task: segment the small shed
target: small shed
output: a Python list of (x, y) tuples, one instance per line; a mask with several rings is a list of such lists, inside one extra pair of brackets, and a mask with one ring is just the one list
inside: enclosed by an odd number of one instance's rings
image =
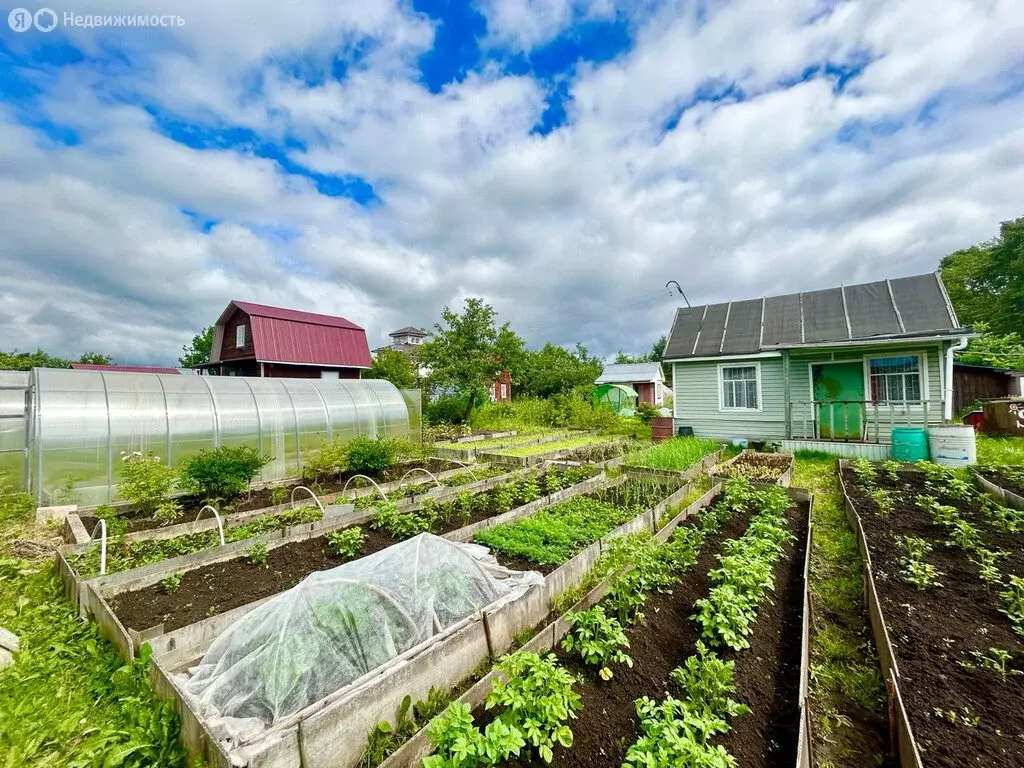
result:
[(490, 400), (493, 402), (507, 402), (511, 400), (512, 386), (510, 373), (506, 370), (502, 370), (498, 375), (492, 384), (490, 390)]
[(592, 401), (595, 407), (609, 408), (617, 413), (635, 409), (639, 395), (631, 386), (623, 384), (598, 384), (592, 392)]
[(1010, 370), (988, 366), (967, 364), (954, 362), (954, 413), (958, 413), (980, 401), (1020, 396), (1024, 395), (1024, 371)]
[(649, 363), (617, 364), (606, 365), (601, 374), (595, 381), (595, 385), (612, 384), (623, 384), (634, 390), (640, 402), (646, 402), (661, 407), (664, 403), (665, 378), (661, 364), (657, 362)]

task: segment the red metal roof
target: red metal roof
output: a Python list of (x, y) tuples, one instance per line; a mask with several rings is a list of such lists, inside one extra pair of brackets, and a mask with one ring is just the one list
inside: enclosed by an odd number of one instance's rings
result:
[(72, 363), (69, 368), (77, 370), (102, 371), (147, 373), (164, 374), (180, 374), (178, 368), (154, 366), (107, 365), (76, 363)]
[[(364, 329), (344, 318), (243, 302), (233, 301), (233, 305), (246, 313), (250, 319), (251, 331), (256, 361), (343, 367), (371, 367), (372, 361)], [(223, 314), (220, 323), (227, 319)]]

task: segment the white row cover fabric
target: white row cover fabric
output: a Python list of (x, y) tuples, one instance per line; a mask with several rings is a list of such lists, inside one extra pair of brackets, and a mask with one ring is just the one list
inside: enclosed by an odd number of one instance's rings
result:
[(217, 736), (236, 743), (248, 741), (267, 728), (309, 706), (461, 620), (494, 603), (518, 597), (531, 585), (544, 583), (540, 573), (511, 571), (501, 566), (485, 547), (450, 541), (431, 534), (423, 534), (366, 557), (313, 575), (252, 611), (217, 638), (199, 664), (181, 680), (183, 690)]

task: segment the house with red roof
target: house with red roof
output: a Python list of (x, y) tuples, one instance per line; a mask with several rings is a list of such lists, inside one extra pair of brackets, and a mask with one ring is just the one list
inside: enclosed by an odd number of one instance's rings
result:
[(365, 330), (346, 318), (232, 300), (215, 324), (210, 362), (197, 367), (206, 375), (307, 378), (359, 378), (361, 370), (371, 367), (372, 363)]

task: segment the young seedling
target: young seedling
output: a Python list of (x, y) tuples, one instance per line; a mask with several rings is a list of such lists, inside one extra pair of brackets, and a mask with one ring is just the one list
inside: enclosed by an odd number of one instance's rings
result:
[(1005, 650), (997, 648), (989, 648), (987, 652), (983, 653), (979, 651), (971, 651), (971, 655), (975, 657), (983, 668), (998, 672), (1001, 676), (1004, 683), (1009, 676), (1015, 676), (1024, 675), (1024, 671), (1009, 667), (1009, 663), (1012, 659), (1012, 654)]
[(161, 585), (165, 592), (169, 594), (172, 594), (180, 588), (182, 579), (182, 573), (178, 572), (167, 576), (161, 581)]
[(352, 527), (337, 531), (333, 531), (326, 534), (326, 538), (331, 549), (344, 560), (350, 560), (359, 554), (365, 541), (365, 533), (358, 527)]
[(565, 616), (573, 629), (563, 639), (562, 648), (567, 651), (577, 650), (585, 664), (600, 667), (599, 674), (602, 679), (607, 681), (613, 677), (611, 664), (624, 664), (631, 668), (634, 661), (622, 650), (629, 647), (629, 642), (625, 635), (621, 624), (614, 618), (607, 616), (600, 605), (588, 610)]
[(265, 568), (269, 568), (268, 553), (268, 548), (266, 543), (262, 541), (256, 541), (246, 549), (246, 556), (251, 564), (257, 566), (261, 566)]
[(907, 536), (902, 536), (899, 541), (906, 554), (900, 561), (903, 568), (902, 572), (905, 580), (912, 584), (919, 590), (923, 590), (942, 585), (937, 579), (943, 575), (933, 564), (926, 563), (923, 559), (925, 555), (932, 551), (932, 547), (925, 539)]
[(999, 594), (1003, 607), (999, 611), (1008, 616), (1016, 633), (1024, 635), (1024, 578), (1013, 575), (1009, 576), (1009, 584), (1007, 589)]

